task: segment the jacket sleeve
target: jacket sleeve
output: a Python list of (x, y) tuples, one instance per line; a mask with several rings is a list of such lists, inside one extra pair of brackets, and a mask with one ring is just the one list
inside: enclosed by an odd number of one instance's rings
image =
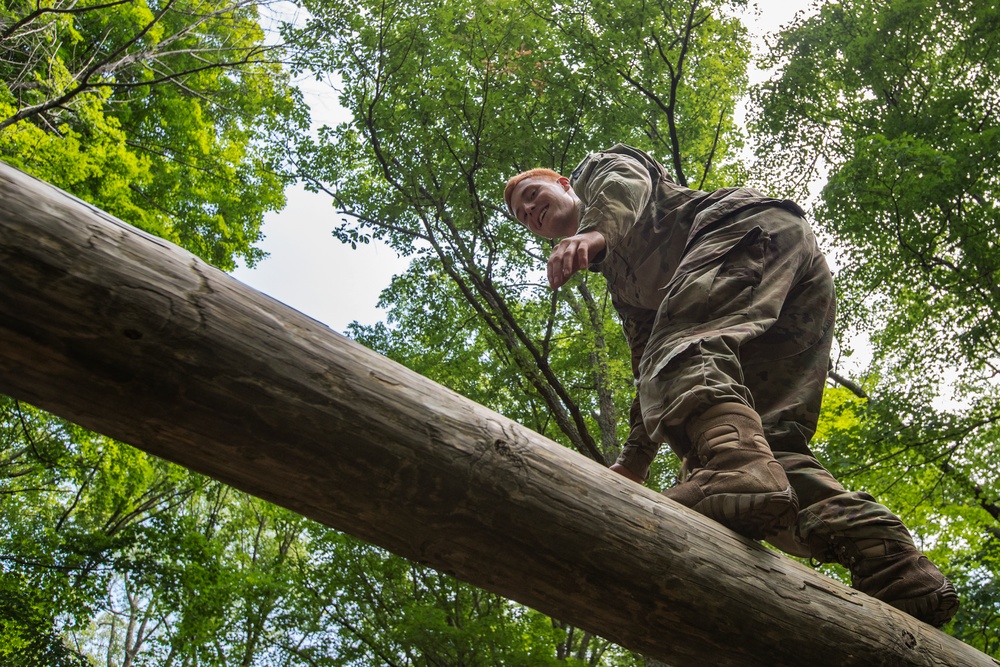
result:
[[(636, 394), (632, 403), (629, 416), (630, 431), (617, 462), (644, 480), (648, 477), (649, 468), (659, 449), (659, 444), (655, 443), (649, 438), (642, 418), (638, 394)], [(655, 319), (656, 312), (637, 308), (617, 306), (618, 311), (622, 318), (624, 331), (630, 348), (633, 376), (637, 381), (639, 374), (639, 365)]]
[(594, 153), (585, 160), (573, 174), (573, 188), (584, 206), (578, 232), (597, 231), (604, 236), (609, 253), (616, 248), (624, 235), (634, 224), (644, 209), (652, 193), (652, 184), (647, 168), (637, 160), (626, 155), (611, 153)]

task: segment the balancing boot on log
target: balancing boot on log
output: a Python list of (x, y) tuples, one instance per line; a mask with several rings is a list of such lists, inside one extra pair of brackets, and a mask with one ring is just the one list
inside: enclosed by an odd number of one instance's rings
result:
[(915, 547), (911, 540), (885, 539), (852, 539), (845, 537), (838, 537), (830, 540), (827, 544), (814, 547), (820, 561), (839, 562), (851, 572), (853, 588), (887, 603), (932, 626), (939, 627), (948, 622), (959, 609), (959, 599), (954, 588), (935, 565)]
[(954, 588), (938, 568), (919, 551), (902, 520), (868, 493), (848, 490), (810, 453), (778, 450), (774, 453), (796, 491), (800, 506), (797, 522), (791, 530), (768, 538), (769, 542), (789, 554), (822, 562), (839, 562), (851, 572), (853, 587), (933, 626), (941, 626), (953, 617), (959, 608), (959, 600)]
[(754, 410), (740, 403), (725, 403), (711, 407), (687, 425), (687, 431), (694, 448), (685, 459), (697, 459), (697, 468), (681, 483), (663, 492), (665, 496), (710, 518), (751, 539), (762, 539), (794, 525), (798, 511), (798, 501), (780, 463), (776, 461), (765, 438), (760, 418)]

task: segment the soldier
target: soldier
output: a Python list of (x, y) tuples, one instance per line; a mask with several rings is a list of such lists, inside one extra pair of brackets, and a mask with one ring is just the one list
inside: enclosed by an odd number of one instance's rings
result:
[(750, 538), (766, 539), (788, 553), (825, 562), (839, 562), (851, 570), (853, 586), (934, 626), (944, 625), (957, 611), (959, 600), (950, 582), (916, 547), (902, 521), (867, 493), (847, 491), (816, 459), (808, 445), (816, 428), (832, 343), (835, 302), (832, 275), (800, 207), (791, 201), (769, 198), (749, 188), (725, 188), (710, 193), (677, 186), (663, 166), (642, 151), (620, 144), (585, 158), (568, 179), (549, 169), (534, 169), (511, 177), (504, 194), (508, 210), (534, 234), (558, 240), (547, 265), (549, 286), (556, 289), (585, 267), (603, 273), (632, 351), (632, 366), (638, 389), (630, 414), (630, 433), (612, 470), (642, 484), (660, 444), (666, 441), (682, 462), (681, 482), (663, 494)]

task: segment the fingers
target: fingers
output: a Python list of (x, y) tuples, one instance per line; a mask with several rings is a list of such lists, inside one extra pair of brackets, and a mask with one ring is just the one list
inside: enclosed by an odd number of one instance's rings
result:
[(567, 279), (563, 277), (562, 262), (562, 248), (564, 242), (561, 242), (554, 247), (549, 259), (547, 266), (547, 274), (550, 288), (554, 290), (563, 285)]
[(556, 245), (550, 256), (547, 268), (549, 282), (552, 289), (556, 289), (566, 283), (575, 272), (586, 268), (599, 257), (606, 248), (606, 240), (602, 233), (592, 230), (566, 238)]
[(574, 273), (588, 266), (590, 257), (589, 246), (586, 240), (576, 236), (562, 240), (553, 250), (547, 266), (548, 280), (552, 289), (556, 289), (566, 283)]

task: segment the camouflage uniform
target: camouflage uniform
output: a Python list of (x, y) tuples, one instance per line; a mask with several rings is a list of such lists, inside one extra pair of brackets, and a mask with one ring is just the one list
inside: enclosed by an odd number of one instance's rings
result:
[(605, 251), (590, 268), (604, 274), (629, 343), (638, 390), (630, 415), (631, 431), (618, 462), (643, 478), (661, 442), (667, 442), (690, 471), (699, 465), (684, 426), (710, 406), (733, 401), (749, 406), (760, 415), (770, 447), (799, 497), (800, 509), (796, 527), (770, 540), (788, 553), (829, 561), (828, 544), (835, 537), (911, 540), (901, 521), (866, 493), (848, 492), (814, 457), (808, 445), (816, 427), (829, 360), (835, 304), (832, 275), (800, 208), (792, 201), (769, 198), (749, 188), (727, 188), (708, 193), (677, 186), (661, 165), (639, 150), (620, 145), (589, 156), (572, 173), (571, 184), (580, 201), (580, 232), (599, 230), (608, 242)]

